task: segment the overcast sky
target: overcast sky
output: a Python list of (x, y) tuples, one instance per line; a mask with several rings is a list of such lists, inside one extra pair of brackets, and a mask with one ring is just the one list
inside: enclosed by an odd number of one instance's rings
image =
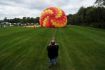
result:
[(51, 7), (54, 6), (59, 7), (64, 10), (66, 14), (72, 14), (76, 13), (81, 6), (87, 7), (93, 5), (95, 1), (96, 0), (0, 0), (0, 19), (4, 19), (4, 17), (11, 18), (15, 18), (15, 17), (19, 18), (24, 17), (35, 17), (40, 16), (41, 11), (43, 11), (43, 9), (44, 9), (51, 6)]

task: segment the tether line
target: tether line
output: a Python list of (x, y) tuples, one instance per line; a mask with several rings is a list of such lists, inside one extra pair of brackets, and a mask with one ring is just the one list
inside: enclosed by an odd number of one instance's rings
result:
[(54, 29), (53, 31), (52, 40), (56, 40), (56, 35), (57, 29)]

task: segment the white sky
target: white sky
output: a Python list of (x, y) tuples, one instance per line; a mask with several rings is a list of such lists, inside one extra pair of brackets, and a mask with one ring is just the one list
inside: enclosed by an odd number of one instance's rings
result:
[(44, 10), (42, 9), (44, 9), (51, 6), (59, 7), (64, 10), (66, 14), (73, 14), (77, 12), (79, 8), (83, 6), (86, 7), (93, 5), (96, 0), (0, 0), (0, 19), (4, 19), (5, 17), (9, 18), (13, 18), (18, 17), (16, 18), (27, 17), (39, 17), (41, 12)]

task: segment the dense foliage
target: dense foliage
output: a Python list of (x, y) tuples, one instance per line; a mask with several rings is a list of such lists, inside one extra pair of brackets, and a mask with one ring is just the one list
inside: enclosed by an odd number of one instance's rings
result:
[(81, 7), (77, 14), (72, 15), (68, 15), (68, 24), (82, 25), (89, 26), (97, 27), (101, 28), (105, 28), (105, 8), (103, 7), (86, 7), (88, 8)]
[(3, 21), (0, 22), (6, 22), (15, 23), (19, 23), (23, 24), (28, 23), (38, 23), (39, 21), (39, 17), (34, 18), (30, 17), (17, 18), (12, 19), (8, 19), (5, 17)]

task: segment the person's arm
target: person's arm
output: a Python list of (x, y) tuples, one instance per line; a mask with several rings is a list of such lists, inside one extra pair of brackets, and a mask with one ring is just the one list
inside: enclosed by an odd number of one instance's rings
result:
[(56, 43), (56, 47), (55, 54), (56, 52), (55, 56), (58, 57), (58, 49), (59, 47)]

